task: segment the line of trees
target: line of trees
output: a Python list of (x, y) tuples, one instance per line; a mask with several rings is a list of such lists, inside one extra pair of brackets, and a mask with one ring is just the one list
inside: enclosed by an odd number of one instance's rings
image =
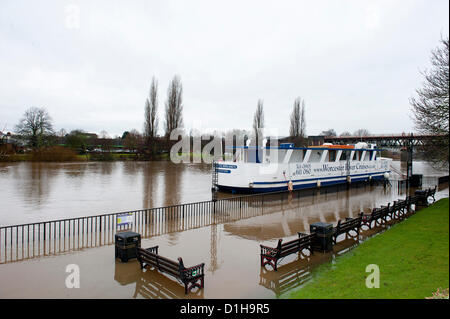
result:
[[(183, 126), (183, 96), (182, 98), (183, 91), (182, 84), (179, 76), (175, 75), (169, 84), (167, 92), (167, 97), (165, 103), (164, 130), (164, 137), (168, 138), (173, 129), (180, 128)], [(158, 81), (153, 76), (149, 94), (146, 100), (145, 105), (144, 138), (150, 143), (158, 137), (159, 120), (157, 115), (158, 107)]]
[[(359, 137), (370, 136), (371, 134), (369, 130), (362, 128), (361, 128), (352, 133), (348, 132), (350, 131), (345, 131), (338, 135), (341, 136), (357, 136)], [(318, 135), (325, 136), (338, 136), (335, 130), (333, 129), (329, 129), (324, 131), (323, 131)]]

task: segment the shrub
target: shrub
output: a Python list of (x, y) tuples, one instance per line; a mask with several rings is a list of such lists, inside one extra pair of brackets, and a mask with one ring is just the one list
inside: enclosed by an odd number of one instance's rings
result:
[(31, 161), (54, 162), (73, 161), (77, 161), (77, 155), (75, 151), (71, 149), (61, 146), (53, 146), (49, 147), (42, 148), (32, 151), (31, 156)]

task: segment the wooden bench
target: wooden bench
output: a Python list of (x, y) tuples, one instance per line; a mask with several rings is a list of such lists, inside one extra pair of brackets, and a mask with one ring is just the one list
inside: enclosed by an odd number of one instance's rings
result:
[(279, 239), (276, 247), (271, 247), (260, 245), (261, 251), (260, 257), (261, 259), (261, 268), (268, 264), (277, 272), (277, 264), (278, 260), (288, 255), (295, 253), (300, 252), (304, 249), (308, 249), (312, 255), (313, 253), (312, 245), (316, 235), (315, 233), (310, 234), (298, 233), (298, 239), (292, 240), (288, 242), (282, 243), (282, 239)]
[(387, 217), (389, 217), (391, 221), (392, 220), (393, 220), (400, 217), (399, 213), (400, 207), (398, 201), (394, 201), (392, 205), (389, 202), (388, 206), (381, 206), (384, 211), (384, 221), (387, 222)]
[(433, 187), (435, 188), (429, 188), (427, 191), (427, 192), (425, 200), (428, 200), (428, 197), (432, 197), (433, 198), (433, 202), (435, 202), (435, 195), (437, 188), (437, 186)]
[(158, 246), (145, 249), (137, 247), (137, 258), (143, 270), (147, 265), (155, 268), (162, 272), (168, 273), (184, 284), (185, 288), (185, 294), (186, 294), (196, 287), (200, 289), (204, 288), (204, 263), (192, 267), (186, 268), (181, 257), (178, 258), (178, 263), (165, 257), (158, 255)]
[(415, 205), (418, 206), (428, 206), (428, 198), (431, 197), (433, 198), (433, 203), (435, 200), (436, 186), (433, 188), (429, 188), (425, 190), (416, 190), (415, 195), (414, 193), (415, 201)]
[(395, 218), (401, 218), (406, 215), (407, 211), (406, 212), (407, 204), (407, 200), (401, 200), (399, 199), (398, 201), (394, 201), (392, 208), (392, 212), (391, 218), (397, 217)]
[[(412, 195), (407, 197), (407, 210), (409, 214), (415, 213), (416, 207), (421, 199), (421, 196), (416, 195)], [(413, 210), (411, 206), (414, 205), (415, 205), (415, 209)]]
[(373, 228), (372, 227), (372, 222), (375, 222), (375, 225), (377, 225), (379, 219), (384, 219), (385, 213), (386, 210), (382, 208), (374, 208), (371, 213), (372, 214), (366, 214), (362, 213), (361, 218), (362, 216), (362, 221), (361, 226), (368, 226), (369, 229)]
[(387, 217), (388, 217), (392, 216), (393, 212), (392, 208), (391, 203), (387, 203), (389, 204), (386, 206), (382, 205), (380, 209), (381, 209), (382, 220), (386, 223), (387, 221)]
[(336, 244), (337, 238), (340, 234), (344, 234), (345, 232), (346, 236), (352, 230), (359, 234), (360, 228), (361, 228), (362, 218), (363, 213), (361, 213), (359, 217), (355, 218), (351, 218), (347, 217), (344, 222), (341, 222), (341, 220), (339, 220), (337, 226), (333, 228), (333, 240), (334, 244)]

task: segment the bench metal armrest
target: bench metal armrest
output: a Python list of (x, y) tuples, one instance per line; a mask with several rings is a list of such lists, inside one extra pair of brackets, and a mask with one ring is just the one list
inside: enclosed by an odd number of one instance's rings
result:
[(184, 268), (182, 271), (182, 277), (188, 280), (204, 275), (204, 263), (202, 263), (188, 268)]
[(155, 246), (153, 247), (145, 248), (146, 251), (153, 253), (157, 255), (158, 255), (158, 247), (160, 246)]
[(266, 255), (274, 257), (277, 255), (278, 255), (279, 251), (277, 248), (270, 247), (262, 245), (260, 245), (261, 251), (261, 255)]
[(361, 220), (363, 221), (367, 221), (371, 218), (372, 214), (373, 213), (369, 214), (362, 213), (360, 216), (361, 216)]

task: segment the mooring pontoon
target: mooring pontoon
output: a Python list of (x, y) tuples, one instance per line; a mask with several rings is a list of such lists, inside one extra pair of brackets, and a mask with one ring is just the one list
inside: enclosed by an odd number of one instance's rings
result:
[(380, 157), (381, 149), (376, 148), (375, 144), (358, 143), (354, 145), (333, 145), (327, 143), (319, 146), (297, 147), (290, 143), (285, 143), (275, 147), (265, 146), (261, 147), (249, 146), (233, 147), (233, 160), (214, 162), (213, 169), (215, 185), (219, 190), (240, 193), (270, 192), (288, 190), (288, 186), (294, 189), (310, 188), (361, 181), (382, 180), (389, 178), (391, 159)]

